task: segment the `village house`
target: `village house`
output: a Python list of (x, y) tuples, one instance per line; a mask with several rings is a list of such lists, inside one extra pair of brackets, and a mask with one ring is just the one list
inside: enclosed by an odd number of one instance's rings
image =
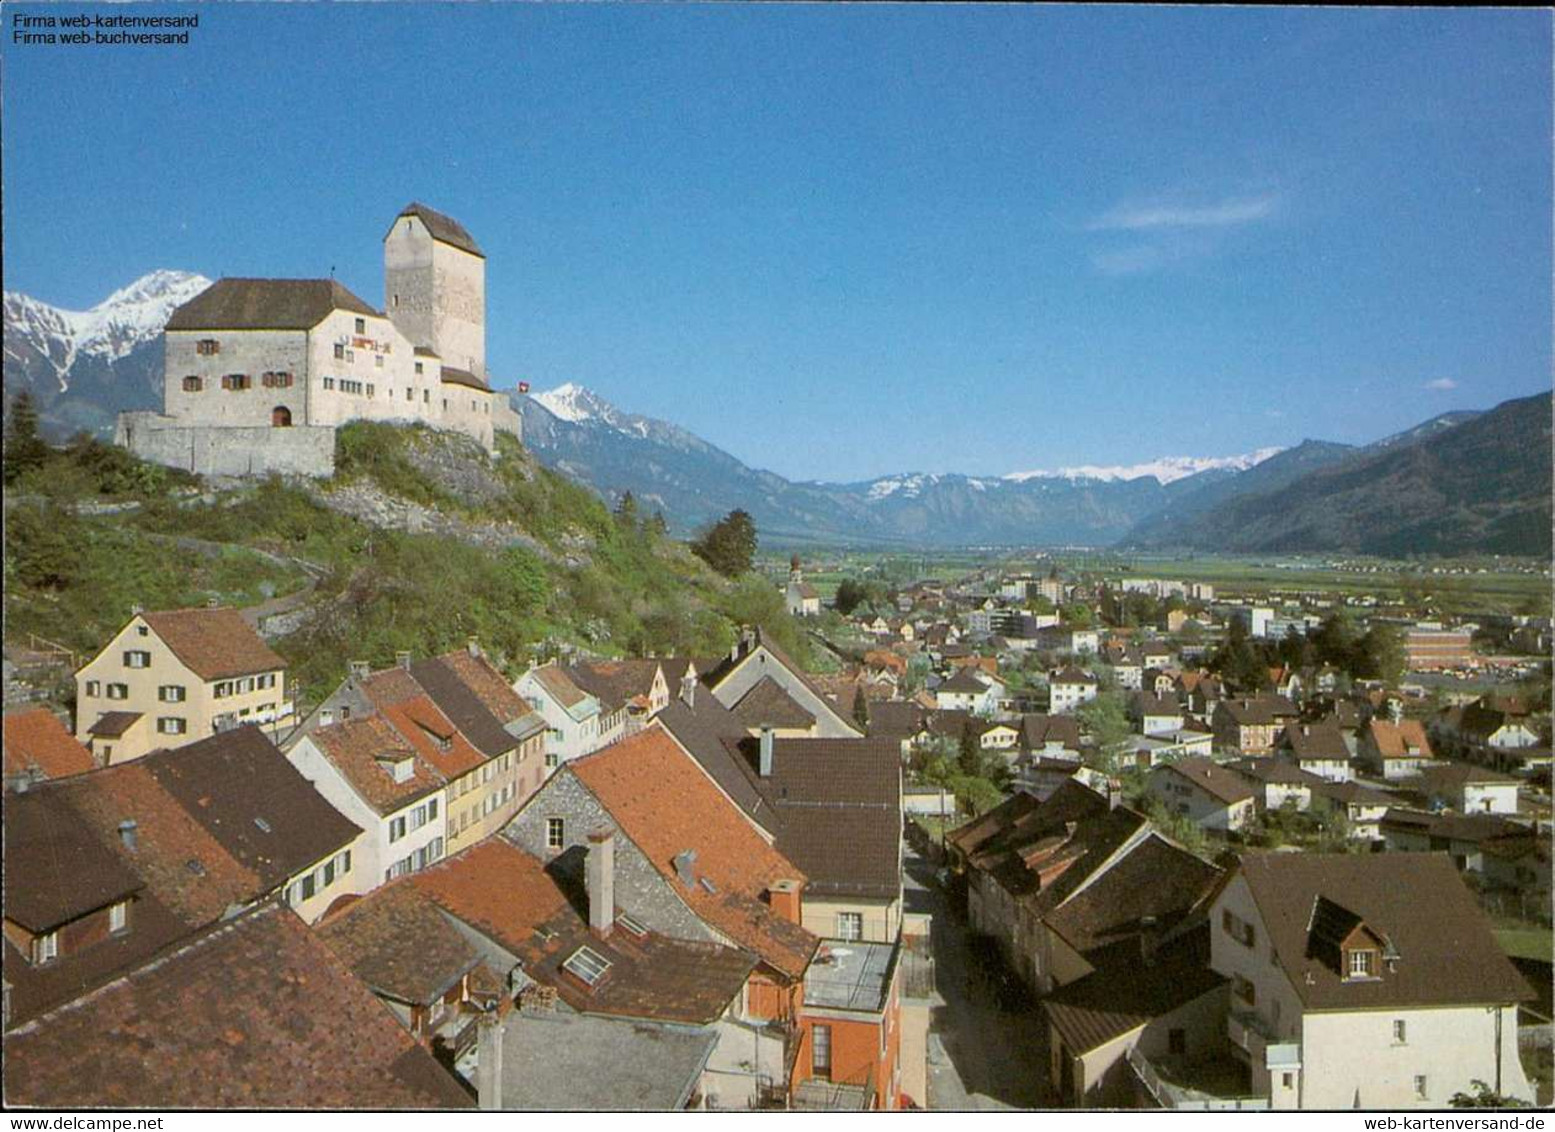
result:
[(1338, 727), (1330, 723), (1314, 723), (1291, 722), (1284, 728), (1277, 743), (1278, 753), (1297, 765), (1301, 770), (1329, 781), (1346, 782), (1354, 779), (1351, 747)]
[[(1495, 943), (1483, 915), (1445, 857), (1434, 854), (1314, 854), (1264, 853), (1245, 855), (1211, 907), (1211, 969), (1232, 982), (1226, 1032), (1229, 1050), (1246, 1068), (1243, 1106), (1279, 1109), (1442, 1108), (1458, 1092), (1471, 1093), (1476, 1079), (1505, 1096), (1533, 1100), (1516, 1051), (1516, 1006), (1532, 993)], [(1198, 1107), (1152, 1072), (1157, 1103)]]
[(1157, 766), (1147, 778), (1147, 790), (1170, 812), (1181, 815), (1204, 829), (1222, 833), (1239, 831), (1247, 827), (1255, 815), (1258, 792), (1235, 771), (1208, 758), (1191, 757)]
[(485, 352), (485, 256), (459, 222), (416, 202), (400, 211), (384, 237), (385, 311), (377, 311), (334, 279), (223, 278), (176, 310), (165, 325), (163, 411), (120, 413), (114, 440), (143, 458), (205, 474), (252, 475), (271, 471), (320, 476), (333, 472), (335, 428), (355, 419), (418, 424), (465, 433), (493, 452), (495, 429), (521, 433), (518, 416), (488, 383)]
[(989, 675), (979, 667), (963, 666), (956, 670), (953, 676), (934, 687), (936, 701), (941, 710), (965, 711), (977, 715), (988, 715), (992, 713), (998, 700), (1004, 693), (1004, 686), (994, 677)]
[(1435, 755), (1423, 724), (1417, 720), (1400, 720), (1396, 722), (1374, 718), (1363, 732), (1358, 756), (1373, 773), (1379, 773), (1386, 781), (1396, 781), (1416, 776), (1435, 761)]
[(1272, 758), (1248, 757), (1225, 764), (1226, 768), (1241, 776), (1254, 791), (1257, 809), (1261, 812), (1278, 811), (1287, 807), (1300, 812), (1308, 811), (1313, 803), (1313, 793), (1327, 780), (1303, 769), (1293, 761), (1280, 757)]
[(269, 648), (238, 611), (228, 608), (202, 608), (157, 612), (137, 612), (105, 648), (76, 672), (76, 737), (103, 766), (139, 758), (150, 750), (196, 742), (225, 727), (256, 723), (275, 736), (294, 722), (294, 704), (287, 698), (285, 661)]
[(1428, 809), (1448, 808), (1463, 813), (1516, 814), (1519, 809), (1518, 800), (1521, 783), (1519, 779), (1477, 765), (1453, 762), (1424, 767), (1417, 780), (1404, 779), (1398, 785), (1422, 795)]
[(1246, 755), (1267, 755), (1273, 752), (1278, 735), (1288, 724), (1300, 717), (1297, 709), (1289, 700), (1278, 696), (1262, 695), (1258, 697), (1220, 700), (1211, 719), (1216, 749), (1227, 753)]
[(1147, 736), (1161, 736), (1173, 734), (1183, 729), (1185, 718), (1183, 710), (1175, 695), (1161, 696), (1140, 691), (1130, 696), (1128, 709), (1130, 718), (1140, 733)]
[(37, 782), (67, 777), (96, 769), (98, 765), (90, 752), (73, 737), (63, 721), (45, 706), (34, 706), (22, 710), (6, 713), (3, 720), (4, 789), (8, 792)]
[(546, 723), (544, 765), (548, 774), (564, 763), (583, 756), (612, 742), (623, 734), (625, 722), (624, 705), (618, 705), (615, 711), (607, 711), (599, 699), (579, 686), (568, 669), (558, 663), (553, 662), (531, 668), (514, 685), (515, 690)]
[(745, 629), (728, 655), (715, 662), (699, 662), (697, 666), (703, 684), (722, 705), (738, 714), (740, 702), (767, 678), (805, 713), (814, 719), (813, 736), (819, 738), (860, 738), (863, 731), (843, 709), (839, 709), (782, 650), (758, 629)]
[(1095, 698), (1099, 691), (1099, 683), (1095, 676), (1073, 667), (1067, 667), (1053, 674), (1049, 679), (1050, 699), (1050, 712), (1054, 714), (1070, 714), (1082, 704)]
[(1376, 843), (1384, 840), (1380, 823), (1390, 808), (1396, 805), (1398, 800), (1391, 795), (1354, 781), (1342, 782), (1330, 782), (1325, 780), (1322, 785), (1312, 785), (1312, 806), (1315, 811), (1342, 816), (1349, 839)]
[(246, 726), (173, 751), (159, 751), (125, 764), (31, 786), (6, 798), (4, 914), (8, 1025), (17, 1025), (103, 982), (237, 910), (274, 898), (289, 905), (303, 920), (316, 920), (330, 900), (351, 890), (362, 830), (333, 810), (256, 728)]
[(1071, 778), (1044, 801), (1022, 792), (948, 835), (946, 843), (952, 862), (966, 880), (969, 922), (974, 930), (993, 937), (1013, 969), (1038, 993), (1046, 993), (1139, 952), (1141, 935), (1167, 931), (1179, 925), (1213, 885), (1220, 872), (1159, 835), (1143, 816)]

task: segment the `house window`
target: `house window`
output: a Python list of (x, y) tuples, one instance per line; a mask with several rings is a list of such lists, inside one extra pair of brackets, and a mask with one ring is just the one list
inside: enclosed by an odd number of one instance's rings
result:
[(829, 1081), (832, 1068), (831, 1043), (832, 1034), (830, 1025), (816, 1024), (812, 1027), (812, 1075)]
[(95, 680), (90, 680), (85, 682), (85, 695), (91, 697), (96, 697), (100, 695), (100, 682)]
[(197, 375), (184, 376), (182, 383), (182, 389), (186, 392), (201, 392), (203, 388), (203, 379)]
[(325, 390), (333, 390), (335, 387), (335, 378), (326, 375), (322, 380), (322, 385)]
[(368, 397), (373, 397), (375, 394), (375, 385), (369, 382), (366, 386), (366, 393)]
[(559, 764), (559, 753), (555, 752), (546, 752), (544, 760), (544, 764), (547, 769), (555, 769)]
[(129, 650), (124, 653), (124, 663), (126, 667), (139, 669), (149, 667), (150, 653), (143, 650)]
[(1282, 1075), (1282, 1087), (1285, 1089), (1290, 1089), (1294, 1087), (1294, 1074), (1290, 1072), (1284, 1072)]
[(212, 339), (199, 340), (196, 344), (196, 351), (197, 355), (208, 356), (218, 354), (220, 348), (218, 340)]
[(58, 932), (49, 932), (35, 938), (33, 942), (33, 959), (35, 964), (39, 965), (50, 962), (58, 957)]
[(1428, 1078), (1424, 1075), (1416, 1075), (1414, 1078), (1414, 1084), (1415, 1094), (1418, 1099), (1427, 1099), (1428, 1095)]
[(343, 360), (345, 356), (345, 348), (343, 344), (336, 343), (334, 347), (334, 356), (336, 359)]
[(836, 924), (837, 938), (850, 941), (857, 941), (862, 940), (863, 918), (861, 913), (853, 912), (838, 912)]
[(159, 717), (157, 727), (158, 733), (169, 735), (180, 735), (187, 733), (187, 721), (181, 717)]
[(398, 840), (404, 836), (407, 830), (407, 818), (404, 814), (391, 819), (389, 826), (389, 838), (390, 844)]
[(423, 390), (423, 400), (424, 404), (429, 404), (430, 400), (430, 390)]
[(414, 389), (407, 387), (406, 391), (407, 401), (414, 401)]
[(1393, 1040), (1394, 1044), (1406, 1044), (1406, 1023), (1403, 1019), (1393, 1020)]
[(109, 928), (111, 933), (123, 932), (127, 927), (129, 901), (125, 900), (117, 902), (109, 907)]
[(423, 363), (417, 361), (414, 365), (414, 370), (415, 374), (419, 375), (423, 374)]
[(251, 386), (251, 375), (247, 374), (236, 373), (224, 375), (221, 380), (222, 388), (232, 391), (248, 390)]
[(365, 334), (365, 318), (356, 318), (354, 321), (355, 329), (355, 333), (359, 334)]
[(565, 831), (564, 819), (559, 817), (547, 818), (547, 848), (558, 849), (564, 847)]
[(1233, 993), (1246, 1004), (1250, 1006), (1255, 1005), (1256, 999), (1255, 985), (1241, 975), (1234, 976)]
[(184, 686), (178, 685), (165, 685), (159, 687), (159, 700), (163, 702), (184, 702), (186, 698)]
[(128, 689), (126, 684), (120, 683), (109, 683), (107, 686), (107, 698), (111, 700), (125, 700), (128, 696)]
[(1373, 973), (1375, 951), (1366, 949), (1354, 949), (1349, 952), (1347, 968), (1349, 978), (1370, 978)]

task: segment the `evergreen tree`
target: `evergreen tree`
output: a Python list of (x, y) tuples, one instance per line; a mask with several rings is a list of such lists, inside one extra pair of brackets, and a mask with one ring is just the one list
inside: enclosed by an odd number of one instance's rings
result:
[(844, 616), (850, 615), (864, 600), (866, 596), (866, 588), (853, 578), (846, 578), (839, 585), (835, 595), (834, 604), (836, 611)]
[(624, 493), (619, 501), (615, 510), (615, 518), (618, 524), (629, 531), (636, 531), (638, 523), (638, 511), (637, 504), (632, 492), (629, 490)]
[(856, 689), (853, 710), (854, 720), (864, 732), (868, 733), (870, 720), (868, 701), (862, 682)]
[(976, 777), (981, 775), (982, 759), (978, 735), (971, 719), (969, 718), (964, 722), (960, 740), (958, 758), (958, 767), (964, 775)]
[(49, 455), (49, 448), (39, 433), (37, 412), (29, 391), (21, 390), (12, 400), (6, 415), (3, 445), (3, 479), (5, 484), (12, 484), (22, 475), (43, 465)]
[(667, 522), (661, 510), (656, 510), (646, 524), (646, 529), (652, 536), (660, 538), (666, 537), (668, 533), (668, 527)]
[(737, 509), (709, 528), (691, 544), (692, 551), (718, 572), (728, 577), (736, 577), (751, 570), (757, 546), (757, 535), (754, 523), (747, 512)]

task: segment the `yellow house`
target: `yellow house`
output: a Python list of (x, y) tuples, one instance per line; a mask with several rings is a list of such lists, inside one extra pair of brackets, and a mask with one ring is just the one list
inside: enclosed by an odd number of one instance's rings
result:
[(153, 749), (178, 747), (210, 736), (222, 727), (255, 723), (272, 736), (293, 722), (294, 708), (285, 691), (285, 661), (270, 648), (234, 608), (207, 608), (157, 612), (137, 612), (109, 644), (76, 673), (77, 697), (76, 736), (106, 766), (136, 759)]

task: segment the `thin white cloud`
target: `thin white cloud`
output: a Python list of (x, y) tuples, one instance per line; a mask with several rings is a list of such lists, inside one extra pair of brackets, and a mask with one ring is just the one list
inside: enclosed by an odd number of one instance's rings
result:
[(1426, 382), (1424, 388), (1428, 390), (1441, 391), (1449, 391), (1457, 388), (1458, 384), (1456, 381), (1450, 378), (1442, 377)]
[(1168, 256), (1159, 248), (1147, 245), (1096, 253), (1091, 256), (1091, 262), (1094, 269), (1104, 275), (1121, 276), (1141, 274), (1158, 269), (1167, 262)]
[(1227, 227), (1264, 219), (1273, 213), (1280, 200), (1274, 193), (1255, 197), (1230, 198), (1213, 204), (1193, 206), (1169, 205), (1119, 206), (1102, 215), (1087, 226), (1092, 230), (1121, 230), (1136, 231), (1162, 229)]

